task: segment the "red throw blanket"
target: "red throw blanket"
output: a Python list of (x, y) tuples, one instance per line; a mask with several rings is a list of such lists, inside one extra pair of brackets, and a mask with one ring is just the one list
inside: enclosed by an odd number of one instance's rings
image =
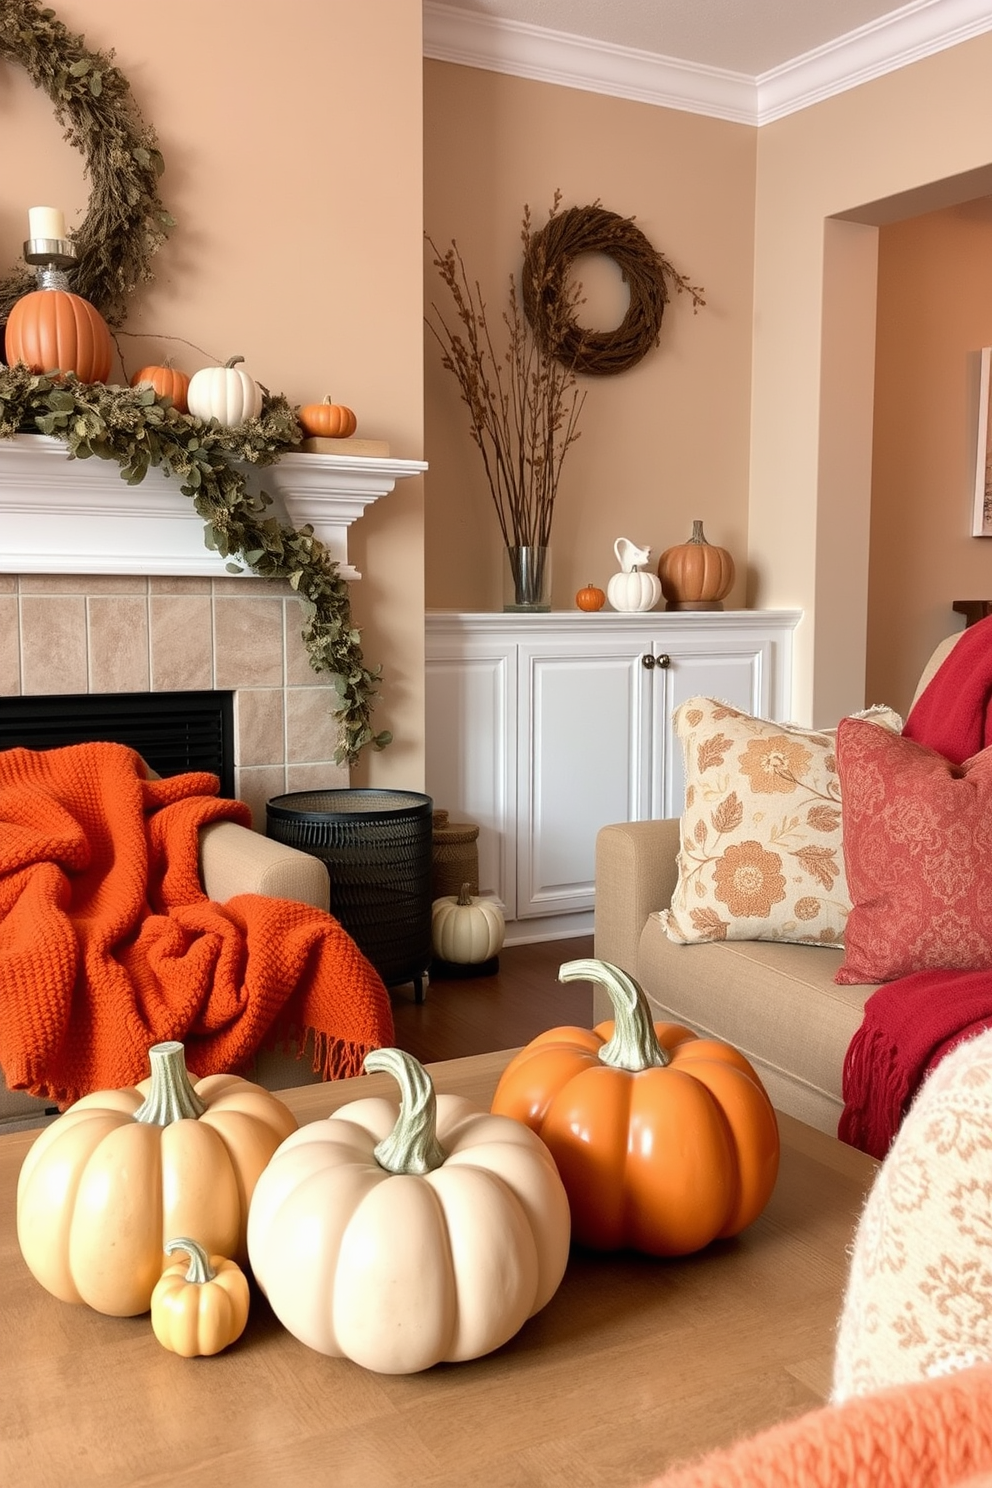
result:
[[(848, 1049), (843, 1070), (844, 1109), (837, 1130), (840, 1138), (880, 1159), (885, 1155), (922, 1080), (947, 1052), (965, 1039), (992, 1025), (992, 974), (988, 971), (932, 971), (919, 972), (882, 985), (866, 1002), (863, 1020)], [(908, 716), (903, 734), (960, 764), (992, 743), (992, 616), (967, 629), (937, 671)]]
[(128, 1086), (147, 1076), (150, 1045), (175, 1038), (185, 1044), (187, 1064), (197, 1075), (236, 1069), (264, 1044), (283, 1044), (300, 1052), (310, 1034), (315, 1039), (315, 1066), (328, 1078), (359, 1073), (366, 1052), (394, 1041), (389, 997), (376, 971), (333, 916), (303, 904), (245, 893), (222, 906), (206, 899), (198, 875), (198, 834), (201, 825), (224, 818), (249, 825), (249, 810), (240, 802), (217, 798), (217, 777), (202, 772), (148, 781), (140, 755), (120, 744), (96, 743), (39, 752), (17, 748), (0, 753), (0, 1060), (8, 1084), (66, 1105), (88, 1091)]

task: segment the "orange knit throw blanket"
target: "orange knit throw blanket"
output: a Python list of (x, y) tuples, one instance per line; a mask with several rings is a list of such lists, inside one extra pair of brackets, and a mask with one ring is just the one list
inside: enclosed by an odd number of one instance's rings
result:
[(39, 752), (18, 748), (0, 752), (0, 1064), (8, 1084), (66, 1105), (88, 1091), (129, 1086), (148, 1074), (148, 1048), (164, 1039), (184, 1042), (188, 1067), (198, 1076), (235, 1069), (264, 1044), (282, 1043), (300, 1052), (309, 1034), (315, 1037), (315, 1067), (330, 1079), (358, 1073), (368, 1050), (394, 1042), (389, 997), (376, 971), (333, 916), (303, 904), (245, 893), (219, 906), (203, 893), (198, 871), (198, 828), (219, 818), (250, 824), (246, 805), (217, 797), (217, 777), (201, 772), (148, 781), (140, 756), (122, 744), (94, 743)]

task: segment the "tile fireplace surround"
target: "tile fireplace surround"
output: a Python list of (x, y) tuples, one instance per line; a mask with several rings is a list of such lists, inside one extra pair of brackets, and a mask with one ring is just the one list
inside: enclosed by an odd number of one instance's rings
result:
[[(275, 793), (347, 785), (348, 771), (332, 763), (336, 734), (327, 683), (312, 670), (300, 634), (302, 612), (287, 582), (215, 575), (224, 563), (203, 553), (201, 537), (186, 557), (187, 535), (177, 541), (173, 558), (162, 540), (162, 500), (176, 507), (169, 531), (187, 527), (192, 505), (154, 470), (138, 488), (126, 488), (115, 467), (99, 461), (71, 462), (29, 449), (31, 469), (41, 471), (35, 506), (31, 478), (25, 479), (23, 436), (0, 443), (0, 566), (0, 634), (0, 708), (4, 695), (223, 690), (234, 691), (236, 794), (251, 806), (256, 829), (265, 831), (265, 801)], [(424, 470), (422, 463), (301, 454), (285, 457), (290, 477), (335, 488), (327, 500), (333, 508), (327, 539), (311, 509), (292, 517), (295, 526), (309, 520), (347, 574), (346, 529), (368, 502), (392, 490), (396, 478)], [(99, 571), (76, 573), (55, 546), (65, 542), (65, 522), (80, 520), (80, 484), (98, 525), (112, 504), (114, 532), (130, 526), (130, 553), (75, 560)], [(159, 523), (148, 530), (147, 563), (140, 556), (145, 520)], [(155, 516), (146, 517), (145, 487), (150, 487)], [(130, 505), (124, 519), (116, 507), (124, 498)], [(375, 466), (374, 493), (366, 487)]]

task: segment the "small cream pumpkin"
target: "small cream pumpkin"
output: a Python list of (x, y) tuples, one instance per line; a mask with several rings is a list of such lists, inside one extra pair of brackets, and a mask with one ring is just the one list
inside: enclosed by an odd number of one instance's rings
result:
[(569, 1253), (571, 1222), (566, 1194), (548, 1149), (522, 1122), (489, 1114), (462, 1097), (436, 1094), (428, 1074), (411, 1055), (397, 1049), (379, 1049), (366, 1056), (365, 1069), (389, 1072), (400, 1085), (400, 1101), (369, 1097), (343, 1105), (327, 1119), (310, 1122), (281, 1144), (256, 1185), (249, 1214), (248, 1247), (252, 1269), (276, 1316), (293, 1335), (313, 1349), (385, 1374), (413, 1373), (440, 1363), (473, 1359), (500, 1347), (552, 1298), (562, 1280)]
[(208, 367), (196, 372), (190, 380), (187, 392), (188, 412), (205, 422), (214, 419), (224, 427), (236, 427), (261, 413), (263, 400), (260, 387), (248, 373), (236, 365), (244, 359), (238, 355), (230, 359), (221, 367)]
[(620, 572), (613, 575), (608, 582), (607, 595), (609, 602), (615, 610), (623, 612), (640, 612), (652, 610), (662, 595), (662, 585), (656, 574), (636, 568), (629, 572)]
[(495, 901), (469, 894), (470, 884), (463, 883), (458, 896), (444, 896), (434, 901), (432, 907), (432, 941), (434, 953), (442, 960), (461, 965), (482, 963), (498, 953), (503, 943), (505, 928), (504, 914)]

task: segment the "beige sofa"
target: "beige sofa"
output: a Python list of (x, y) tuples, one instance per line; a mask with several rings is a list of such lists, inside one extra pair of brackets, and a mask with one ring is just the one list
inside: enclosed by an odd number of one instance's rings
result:
[[(658, 1019), (676, 1021), (734, 1044), (751, 1060), (777, 1108), (834, 1135), (842, 1109), (842, 1069), (846, 1050), (862, 1019), (864, 1004), (875, 988), (869, 985), (839, 986), (832, 980), (842, 958), (839, 948), (757, 941), (738, 941), (685, 945), (670, 941), (656, 912), (667, 906), (677, 883), (678, 819), (610, 824), (598, 833), (596, 858), (595, 955), (622, 967), (642, 985)], [(937, 647), (921, 676), (917, 696), (959, 637), (955, 634)], [(596, 1018), (611, 1016), (605, 993), (596, 989)]]
[[(218, 822), (205, 827), (200, 834), (200, 872), (205, 891), (211, 899), (222, 902), (238, 893), (255, 892), (278, 898), (294, 899), (327, 910), (330, 897), (328, 872), (322, 860), (262, 836), (232, 822)], [(308, 1058), (296, 1059), (282, 1053), (265, 1051), (258, 1056), (253, 1066), (240, 1072), (273, 1090), (310, 1082), (316, 1078)], [(0, 1128), (39, 1122), (52, 1107), (43, 1100), (18, 1091), (8, 1090), (0, 1072)]]

